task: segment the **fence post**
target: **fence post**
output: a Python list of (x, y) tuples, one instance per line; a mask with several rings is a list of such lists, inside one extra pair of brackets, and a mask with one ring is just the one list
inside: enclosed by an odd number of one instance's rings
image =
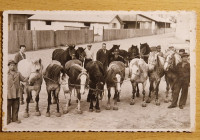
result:
[(33, 30), (32, 33), (32, 38), (33, 46), (33, 50), (37, 50), (38, 49), (37, 40), (37, 34), (35, 30)]
[(54, 35), (54, 47), (57, 47), (56, 40), (56, 31), (53, 31)]
[(102, 41), (104, 41), (104, 27), (103, 25), (103, 30)]
[(93, 28), (93, 44), (95, 42), (94, 37), (94, 25)]

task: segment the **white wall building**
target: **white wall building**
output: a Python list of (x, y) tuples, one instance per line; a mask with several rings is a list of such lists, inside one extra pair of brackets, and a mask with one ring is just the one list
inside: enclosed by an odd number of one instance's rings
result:
[(73, 30), (88, 29), (93, 30), (94, 28), (94, 34), (102, 35), (103, 33), (103, 29), (119, 29), (123, 28), (123, 23), (119, 17), (118, 15), (93, 15), (95, 14), (87, 15), (63, 15), (57, 15), (59, 14), (51, 15), (53, 14), (49, 15), (35, 14), (37, 15), (34, 15), (29, 18), (30, 22), (31, 30)]

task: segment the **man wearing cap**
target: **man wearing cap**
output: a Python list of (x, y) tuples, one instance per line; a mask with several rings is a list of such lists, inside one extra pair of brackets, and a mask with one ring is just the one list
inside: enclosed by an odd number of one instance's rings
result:
[(172, 102), (170, 106), (167, 108), (173, 108), (177, 106), (177, 104), (179, 96), (180, 91), (181, 91), (181, 95), (179, 103), (179, 108), (182, 109), (183, 109), (183, 108), (186, 103), (188, 93), (188, 89), (190, 81), (190, 63), (188, 61), (188, 56), (190, 56), (186, 53), (184, 53), (180, 56), (182, 57), (182, 62), (178, 63), (175, 69), (175, 73), (176, 73), (178, 78), (177, 79), (174, 85), (174, 87), (172, 87), (172, 98), (173, 96)]
[(108, 64), (108, 50), (106, 48), (106, 43), (104, 43), (103, 42), (102, 47), (101, 49), (97, 51), (96, 58), (96, 60), (101, 62), (103, 64), (104, 70), (105, 72), (107, 70)]
[(164, 57), (163, 53), (161, 51), (161, 46), (159, 44), (156, 48), (157, 53), (158, 51), (158, 56)]
[(92, 45), (90, 44), (88, 44), (86, 50), (85, 48), (85, 52), (86, 54), (84, 67), (86, 67), (87, 63), (93, 60), (94, 58), (94, 53), (91, 49)]
[(119, 49), (115, 49), (113, 53), (114, 55), (115, 56), (111, 59), (111, 63), (113, 61), (120, 61), (124, 63), (125, 65), (125, 61), (123, 57), (119, 55)]
[(18, 73), (15, 67), (16, 67), (16, 62), (13, 60), (9, 60), (8, 65), (9, 70), (8, 71), (7, 88), (7, 124), (11, 123), (12, 122), (21, 123), (20, 119), (19, 121), (18, 118), (19, 107), (20, 99), (20, 95), (19, 91), (20, 87), (20, 81), (26, 82), (28, 79), (23, 77), (19, 72)]
[(185, 49), (180, 49), (179, 51), (179, 55), (181, 55), (181, 56), (185, 53)]

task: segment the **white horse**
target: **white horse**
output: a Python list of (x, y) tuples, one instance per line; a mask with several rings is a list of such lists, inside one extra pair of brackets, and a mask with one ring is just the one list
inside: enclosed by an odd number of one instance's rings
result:
[(27, 94), (26, 103), (26, 107), (24, 115), (25, 118), (29, 117), (29, 105), (31, 97), (31, 92), (34, 91), (35, 91), (36, 95), (35, 102), (36, 100), (36, 111), (35, 115), (40, 116), (41, 114), (39, 110), (39, 104), (38, 106), (39, 98), (39, 93), (41, 89), (42, 81), (42, 72), (43, 66), (41, 62), (41, 59), (30, 59), (32, 60), (26, 59), (22, 59), (18, 64), (18, 70), (21, 74), (23, 77), (28, 78), (28, 83), (25, 84), (24, 89), (25, 93)]
[(142, 107), (146, 107), (145, 94), (145, 90), (146, 84), (148, 77), (148, 66), (144, 60), (143, 59), (139, 59), (137, 58), (132, 60), (131, 61), (129, 67), (129, 71), (131, 78), (130, 76), (130, 80), (132, 84), (132, 98), (130, 104), (130, 105), (134, 105), (135, 103), (135, 98), (136, 88), (138, 83), (142, 83), (143, 91), (142, 90), (143, 96), (143, 100)]

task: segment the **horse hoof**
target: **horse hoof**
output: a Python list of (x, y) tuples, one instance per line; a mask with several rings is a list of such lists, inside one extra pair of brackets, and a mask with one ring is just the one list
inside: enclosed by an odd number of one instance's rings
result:
[(78, 103), (78, 100), (76, 100), (76, 103)]
[(146, 103), (143, 102), (142, 105), (142, 107), (146, 107), (147, 106)]
[(168, 99), (164, 99), (164, 103), (168, 103), (170, 101)]
[(117, 99), (117, 102), (120, 102), (120, 99)]
[(78, 114), (82, 114), (82, 110), (77, 110), (77, 112)]
[(29, 117), (29, 113), (27, 113), (25, 112), (23, 116), (24, 118), (28, 118)]
[(50, 117), (50, 112), (47, 112), (46, 115), (46, 117)]
[(106, 110), (110, 110), (111, 108), (111, 106), (106, 106)]
[(139, 97), (139, 94), (136, 94), (136, 97)]
[(22, 101), (21, 100), (20, 105), (23, 105), (24, 103), (24, 101)]
[(57, 112), (56, 115), (56, 117), (61, 117), (61, 113), (59, 112)]
[(118, 107), (114, 106), (113, 109), (114, 110), (118, 110)]
[(134, 105), (135, 103), (136, 102), (132, 101), (131, 100), (130, 105)]
[(146, 103), (150, 103), (152, 101), (148, 98), (146, 101)]
[(33, 98), (32, 100), (31, 98), (30, 103), (34, 103)]
[(41, 115), (40, 111), (36, 111), (35, 114), (35, 116), (41, 116)]
[(70, 111), (67, 110), (64, 110), (63, 113), (66, 114)]
[(89, 112), (93, 112), (93, 109), (89, 109)]
[(160, 102), (156, 102), (156, 105), (159, 106), (160, 106)]
[(95, 113), (98, 113), (102, 111), (99, 109), (94, 110), (97, 112)]

